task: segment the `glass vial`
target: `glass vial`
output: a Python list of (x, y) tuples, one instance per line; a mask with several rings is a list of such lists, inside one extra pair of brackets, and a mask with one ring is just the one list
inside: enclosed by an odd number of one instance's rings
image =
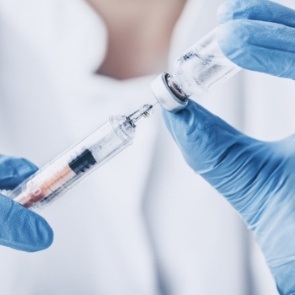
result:
[(216, 28), (186, 51), (175, 63), (174, 70), (171, 74), (165, 73), (162, 74), (155, 79), (152, 84), (152, 89), (157, 99), (163, 107), (170, 111), (175, 112), (185, 107), (190, 97), (196, 99), (210, 91), (214, 87), (224, 82), (241, 70), (241, 69), (227, 58), (220, 49), (218, 43), (216, 36), (217, 32), (217, 28)]

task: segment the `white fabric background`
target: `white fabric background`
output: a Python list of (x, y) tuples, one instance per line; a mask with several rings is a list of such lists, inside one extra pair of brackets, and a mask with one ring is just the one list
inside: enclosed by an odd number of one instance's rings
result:
[[(262, 256), (236, 213), (220, 196), (186, 166), (179, 152), (164, 127), (159, 110), (152, 117), (140, 126), (134, 145), (95, 173), (41, 214), (51, 223), (55, 233), (55, 243), (47, 251), (31, 254), (18, 252), (2, 247), (0, 251), (0, 294), (11, 295), (79, 295), (83, 294), (124, 295), (152, 294), (167, 295), (215, 294), (234, 295), (267, 295), (277, 294), (273, 281), (266, 267)], [(148, 87), (152, 77), (147, 77), (123, 81), (92, 75), (102, 62), (107, 48), (107, 32), (103, 23), (87, 4), (82, 0), (0, 0), (0, 149), (2, 153), (26, 157), (41, 166), (53, 157), (107, 119), (110, 114), (127, 114), (142, 104), (154, 100)], [(266, 140), (279, 139), (293, 132), (294, 120), (294, 82), (255, 73), (243, 72), (199, 101), (203, 105), (249, 135)], [(170, 52), (171, 63), (185, 49), (216, 25), (215, 16), (216, 10), (221, 1), (189, 0), (175, 29)]]

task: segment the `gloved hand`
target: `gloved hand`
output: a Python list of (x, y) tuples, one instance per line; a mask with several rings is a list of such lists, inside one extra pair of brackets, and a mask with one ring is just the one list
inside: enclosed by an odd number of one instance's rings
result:
[[(45, 220), (40, 216), (33, 212), (26, 209), (22, 206), (8, 198), (0, 194), (0, 244), (6, 246), (19, 250), (32, 252), (44, 249), (50, 246), (53, 239), (53, 232)], [(0, 189), (12, 189), (29, 176), (34, 173), (37, 169), (33, 164), (24, 159), (13, 158), (0, 155)]]
[(190, 101), (187, 108), (176, 113), (163, 112), (164, 119), (169, 130), (180, 149), (186, 161), (194, 171), (198, 173), (223, 195), (239, 213), (249, 228), (253, 233), (265, 256), (268, 264), (275, 278), (279, 291), (283, 294), (295, 294), (295, 135), (278, 142), (262, 142), (246, 136), (235, 129), (194, 102)]
[(218, 15), (220, 23), (224, 23), (220, 27), (218, 38), (220, 48), (229, 59), (243, 68), (266, 73), (277, 76), (295, 79), (295, 10), (286, 7), (268, 0), (227, 0), (219, 9)]

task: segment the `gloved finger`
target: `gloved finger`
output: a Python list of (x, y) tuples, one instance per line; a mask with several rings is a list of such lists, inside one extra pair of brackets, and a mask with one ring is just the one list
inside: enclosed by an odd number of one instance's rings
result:
[(53, 240), (53, 234), (52, 230), (46, 221), (42, 217), (31, 211), (26, 209), (17, 203), (6, 197), (0, 195), (0, 244), (6, 246), (19, 250), (30, 252), (38, 251), (46, 248), (50, 246)]
[(186, 108), (176, 113), (171, 113), (163, 109), (163, 117), (167, 127), (183, 154), (186, 160), (193, 170), (201, 174), (214, 170), (221, 162), (224, 157), (224, 152), (231, 148), (242, 135), (242, 134), (231, 126), (196, 103), (190, 100)]
[(250, 70), (262, 72), (281, 77), (290, 78), (295, 78), (295, 29), (286, 26), (258, 21), (240, 20), (228, 22), (220, 26), (217, 35), (219, 45), (224, 54), (232, 61), (241, 67)]
[(218, 12), (218, 18), (220, 23), (224, 23), (233, 20), (241, 19), (258, 20), (267, 22), (271, 22), (285, 25), (291, 27), (295, 27), (295, 10), (274, 2), (266, 0), (227, 0), (219, 7)]
[[(262, 201), (257, 198), (255, 200), (255, 189), (261, 187), (263, 182), (267, 182), (267, 178), (277, 165), (277, 161), (269, 161), (272, 156), (272, 151), (269, 145), (248, 137), (238, 131), (218, 117), (212, 114), (194, 102), (190, 101), (187, 108), (176, 113), (163, 112), (164, 119), (169, 130), (180, 149), (186, 161), (194, 171), (198, 173), (203, 177), (215, 188), (230, 201), (233, 206), (242, 214), (245, 220), (249, 221), (253, 216), (245, 216), (243, 208), (249, 208), (249, 201), (255, 209), (255, 204)], [(257, 176), (263, 168), (267, 173), (258, 179)]]
[(36, 166), (27, 160), (22, 158), (15, 158), (7, 156), (1, 155), (0, 156), (0, 189), (12, 189), (15, 187), (21, 182), (32, 174), (36, 172), (38, 169)]

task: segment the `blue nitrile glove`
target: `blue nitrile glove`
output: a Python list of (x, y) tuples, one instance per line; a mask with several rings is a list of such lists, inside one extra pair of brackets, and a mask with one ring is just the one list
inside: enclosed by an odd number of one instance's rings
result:
[[(42, 217), (31, 211), (26, 209), (22, 206), (8, 198), (0, 194), (0, 245), (7, 246), (19, 250), (33, 252), (47, 248), (52, 243), (53, 237), (53, 233), (47, 222)], [(6, 156), (0, 155), (0, 189), (12, 189), (37, 170), (36, 166), (24, 159), (8, 157)]]
[(194, 102), (189, 101), (188, 107), (176, 113), (163, 112), (164, 119), (169, 130), (191, 168), (205, 179), (225, 197), (239, 213), (249, 228), (253, 233), (265, 256), (268, 264), (275, 278), (278, 288), (282, 294), (295, 294), (295, 135), (278, 142), (262, 142), (249, 137), (241, 133), (216, 116), (212, 114)]
[(227, 57), (242, 68), (266, 73), (277, 76), (295, 79), (295, 11), (279, 4), (266, 0), (227, 0), (219, 9), (218, 16), (221, 23), (224, 23), (220, 27), (218, 38), (220, 47)]

